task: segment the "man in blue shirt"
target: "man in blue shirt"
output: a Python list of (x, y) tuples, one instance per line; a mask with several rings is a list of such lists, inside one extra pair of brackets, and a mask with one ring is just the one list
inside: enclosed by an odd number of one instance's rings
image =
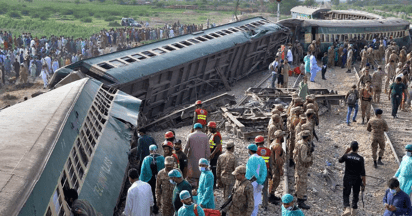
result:
[(383, 216), (393, 216), (412, 215), (411, 201), (409, 196), (399, 188), (399, 181), (395, 178), (393, 178), (388, 181), (388, 185), (389, 189), (387, 189), (385, 195), (383, 199), (383, 204), (385, 208), (385, 211)]
[(137, 147), (137, 161), (139, 161), (139, 167), (138, 171), (140, 176), (140, 172), (141, 168), (144, 158), (150, 154), (149, 150), (149, 146), (153, 144), (157, 146), (155, 140), (151, 137), (146, 134), (146, 130), (143, 128), (138, 130), (138, 138), (139, 136)]

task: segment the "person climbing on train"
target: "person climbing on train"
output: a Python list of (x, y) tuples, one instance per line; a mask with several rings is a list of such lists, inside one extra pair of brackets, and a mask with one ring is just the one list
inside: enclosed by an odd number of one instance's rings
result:
[(217, 129), (217, 125), (215, 121), (210, 121), (207, 126), (208, 126), (209, 133), (208, 135), (211, 154), (209, 160), (210, 158), (210, 164), (212, 172), (214, 176), (214, 183), (213, 188), (216, 188), (216, 176), (217, 178), (216, 171), (217, 161), (222, 152), (222, 137), (220, 133)]
[(207, 118), (208, 113), (207, 110), (203, 109), (202, 106), (202, 101), (198, 100), (197, 100), (195, 104), (196, 108), (194, 114), (193, 125), (197, 124), (195, 123), (200, 123), (202, 126), (202, 131), (205, 132), (206, 132)]
[(198, 201), (199, 205), (203, 208), (212, 209), (216, 208), (215, 207), (214, 195), (213, 190), (213, 185), (215, 185), (213, 173), (210, 171), (208, 159), (202, 158), (199, 161), (199, 169), (201, 173), (199, 181), (199, 186), (197, 190), (198, 197)]
[(143, 161), (142, 167), (141, 174), (139, 178), (141, 181), (146, 182), (150, 185), (152, 190), (152, 194), (154, 199), (153, 213), (157, 214), (158, 212), (158, 208), (156, 202), (155, 190), (156, 188), (156, 180), (158, 172), (164, 168), (165, 167), (164, 160), (165, 160), (163, 156), (156, 153), (158, 149), (156, 145), (152, 145), (149, 147), (150, 155), (145, 157)]
[(64, 196), (67, 203), (71, 209), (71, 212), (75, 215), (80, 215), (97, 216), (98, 214), (91, 204), (86, 200), (82, 200), (78, 199), (78, 193), (76, 189), (67, 189), (69, 190), (64, 190)]

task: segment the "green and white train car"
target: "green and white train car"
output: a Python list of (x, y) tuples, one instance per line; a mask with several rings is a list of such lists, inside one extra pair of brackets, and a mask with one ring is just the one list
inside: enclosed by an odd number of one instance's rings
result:
[(124, 180), (124, 175), (128, 165), (127, 153), (130, 148), (130, 140), (133, 130), (137, 125), (137, 118), (141, 101), (118, 90), (104, 87), (101, 82), (88, 78), (84, 78), (31, 99), (0, 111), (0, 215), (5, 216), (67, 216), (71, 215), (69, 207), (64, 198), (64, 190), (70, 188), (76, 188), (79, 194), (79, 199), (87, 199), (101, 215), (112, 215), (118, 202)]

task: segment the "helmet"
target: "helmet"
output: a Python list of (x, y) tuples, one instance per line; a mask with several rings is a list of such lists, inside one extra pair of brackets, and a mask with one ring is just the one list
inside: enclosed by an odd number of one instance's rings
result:
[(167, 147), (165, 146), (172, 148), (173, 150), (173, 143), (169, 141), (165, 141), (162, 145), (162, 147)]
[(203, 103), (199, 100), (197, 100), (195, 104), (197, 105), (201, 105)]
[(264, 142), (264, 137), (260, 135), (258, 136), (256, 136), (255, 139), (255, 143), (260, 143)]
[(210, 128), (216, 128), (217, 127), (216, 122), (212, 121), (210, 121), (207, 126)]
[(165, 133), (165, 139), (174, 138), (174, 135), (172, 131), (169, 131)]

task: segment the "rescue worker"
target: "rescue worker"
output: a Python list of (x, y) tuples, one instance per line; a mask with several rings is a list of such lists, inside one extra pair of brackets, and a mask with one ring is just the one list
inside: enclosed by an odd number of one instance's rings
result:
[(214, 179), (214, 184), (213, 188), (216, 188), (216, 176), (217, 178), (216, 172), (216, 168), (218, 157), (221, 155), (222, 151), (222, 139), (221, 135), (219, 131), (218, 132), (216, 126), (217, 128), (216, 122), (212, 121), (211, 120), (208, 124), (209, 136), (209, 142), (211, 154), (209, 160), (210, 158), (210, 163), (211, 169), (213, 173)]
[(398, 118), (397, 116), (397, 112), (402, 100), (402, 94), (405, 94), (405, 96), (408, 96), (408, 93), (406, 85), (403, 83), (402, 82), (402, 78), (400, 77), (396, 77), (396, 82), (391, 84), (390, 89), (391, 92), (390, 93), (388, 97), (388, 98), (391, 102), (392, 106), (392, 114), (393, 118)]
[(353, 56), (353, 50), (352, 46), (349, 46), (348, 52), (347, 55), (347, 61), (346, 65), (348, 70), (347, 69), (347, 73), (351, 73), (352, 64)]
[(174, 163), (174, 158), (170, 156), (169, 156), (165, 158), (165, 163), (164, 161), (165, 168), (159, 171), (156, 180), (156, 189), (155, 194), (156, 192), (156, 198), (157, 206), (161, 209), (162, 213), (163, 216), (173, 216), (174, 212), (173, 205), (171, 197), (173, 196), (173, 190), (174, 186), (169, 180), (168, 173), (173, 169)]
[(229, 216), (251, 216), (254, 209), (254, 188), (251, 183), (246, 177), (246, 168), (243, 164), (242, 166), (238, 166), (232, 174), (236, 177), (236, 182), (233, 188), (231, 205), (229, 209)]
[(199, 181), (199, 186), (197, 190), (198, 198), (198, 203), (202, 208), (213, 209), (215, 208), (214, 198), (213, 187), (215, 183), (213, 173), (210, 171), (208, 159), (202, 158), (199, 161), (199, 169), (201, 173)]
[(232, 173), (236, 168), (238, 163), (238, 159), (234, 153), (235, 149), (234, 144), (234, 142), (230, 140), (230, 141), (226, 143), (226, 151), (222, 154), (219, 157), (217, 163), (216, 176), (217, 174), (217, 181), (220, 188), (223, 188), (223, 197), (225, 201), (227, 200), (230, 194), (235, 183), (235, 179)]
[(282, 216), (304, 216), (303, 212), (295, 205), (294, 204), (294, 199), (292, 195), (290, 194), (286, 194), (282, 196)]
[(302, 140), (299, 141), (295, 147), (294, 151), (295, 173), (295, 181), (296, 185), (295, 189), (298, 200), (298, 207), (302, 209), (310, 209), (310, 206), (306, 205), (304, 197), (307, 192), (307, 186), (308, 168), (313, 164), (313, 159), (310, 151), (311, 151), (310, 143), (311, 133), (309, 130), (305, 130), (300, 133)]
[(177, 215), (180, 216), (205, 216), (205, 213), (201, 206), (194, 203), (193, 203), (191, 195), (188, 190), (183, 190), (179, 195), (180, 199), (183, 204), (183, 205), (178, 211)]
[(306, 56), (305, 56), (303, 60), (305, 65), (305, 76), (309, 78), (311, 77), (310, 68), (310, 51), (308, 51)]
[(176, 168), (180, 169), (178, 156), (177, 155), (173, 153), (173, 143), (169, 141), (164, 141), (164, 143), (162, 145), (163, 150), (164, 154), (164, 157), (172, 156), (174, 159), (174, 168)]
[(286, 154), (282, 148), (282, 144), (284, 140), (284, 132), (280, 130), (275, 131), (275, 136), (276, 140), (273, 141), (270, 148), (271, 156), (271, 165), (272, 183), (270, 188), (270, 192), (269, 201), (273, 204), (277, 205), (280, 200), (280, 198), (275, 196), (275, 192), (280, 184), (281, 176), (283, 176), (283, 166), (286, 158)]
[[(266, 164), (266, 167), (269, 173), (270, 173), (270, 166), (271, 150), (268, 148), (264, 147), (265, 142), (264, 141), (264, 137), (260, 135), (255, 137), (255, 143), (258, 147), (257, 154), (263, 158)], [(263, 190), (263, 207), (266, 211), (267, 208), (268, 202), (268, 187), (269, 175), (267, 175), (267, 177), (264, 183)]]
[(370, 113), (372, 97), (372, 89), (370, 86), (370, 81), (368, 81), (367, 83), (366, 81), (366, 86), (363, 87), (360, 91), (360, 97), (362, 117), (362, 124), (365, 124), (365, 116), (367, 120), (366, 122), (368, 122), (370, 118)]
[(165, 134), (165, 140), (168, 141), (172, 142), (174, 145), (174, 143), (176, 140), (175, 135), (173, 131), (167, 131)]
[[(359, 200), (359, 193), (362, 186), (362, 192), (365, 188), (366, 184), (366, 178), (364, 162), (364, 158), (357, 153), (359, 146), (357, 141), (353, 141), (348, 149), (347, 148), (343, 156), (339, 159), (339, 163), (345, 162), (345, 172), (343, 180), (343, 198), (344, 212), (341, 216), (350, 216), (348, 215), (355, 216), (357, 213), (357, 208), (358, 208), (357, 204)], [(352, 209), (350, 208), (349, 197), (350, 199), (350, 194), (353, 189)]]
[(373, 73), (372, 76), (373, 97), (373, 101), (377, 103), (381, 102), (380, 101), (380, 97), (382, 90), (382, 84), (383, 78), (386, 74), (385, 73), (382, 69), (382, 66), (379, 65), (378, 68), (378, 70)]
[(389, 92), (387, 91), (389, 86), (390, 80), (392, 80), (395, 75), (395, 70), (394, 65), (395, 65), (393, 60), (390, 61), (390, 62), (386, 64), (385, 69), (386, 73), (385, 90), (385, 94)]
[(202, 106), (202, 102), (199, 100), (197, 100), (195, 104), (196, 106), (196, 108), (194, 114), (193, 125), (197, 123), (200, 123), (202, 126), (202, 131), (205, 132), (206, 132), (207, 118), (208, 114), (207, 110), (203, 109)]
[[(372, 156), (374, 163), (374, 167), (377, 168), (377, 165), (384, 165), (382, 162), (382, 158), (384, 154), (385, 146), (385, 139), (384, 132), (388, 131), (388, 126), (386, 122), (382, 117), (383, 110), (379, 109), (375, 111), (375, 117), (374, 117), (368, 122), (367, 127), (367, 131), (372, 132), (372, 138), (371, 136), (372, 144), (371, 142), (372, 152)], [(377, 152), (379, 146), (379, 155), (378, 162), (376, 161), (377, 157)]]
[(191, 193), (192, 189), (191, 185), (187, 181), (182, 178), (182, 175), (180, 171), (176, 169), (172, 169), (168, 174), (170, 183), (172, 183), (174, 186), (172, 200), (173, 205), (175, 213), (176, 214), (178, 214), (178, 210), (183, 206), (183, 203), (181, 202), (179, 194), (184, 190), (190, 191), (188, 192)]
[(397, 171), (394, 176), (394, 177), (398, 178), (400, 185), (400, 189), (405, 192), (405, 193), (411, 197), (412, 193), (412, 175), (411, 177), (412, 169), (412, 144), (409, 144), (405, 146), (406, 153), (403, 157), (400, 165)]
[(152, 189), (152, 193), (154, 200), (153, 213), (157, 214), (158, 212), (158, 208), (156, 199), (156, 195), (155, 191), (156, 187), (156, 179), (159, 171), (165, 168), (164, 162), (165, 158), (161, 155), (157, 154), (157, 147), (156, 145), (152, 145), (149, 147), (150, 155), (145, 157), (143, 161), (141, 173), (139, 180), (146, 182), (150, 185)]
[(358, 83), (358, 87), (359, 89), (365, 86), (367, 82), (371, 82), (372, 81), (372, 77), (369, 73), (369, 69), (365, 69), (364, 72), (364, 74), (360, 76)]
[(255, 216), (258, 214), (258, 210), (259, 206), (262, 202), (261, 194), (264, 182), (265, 182), (267, 175), (267, 170), (264, 159), (258, 155), (257, 154), (258, 147), (254, 144), (250, 144), (248, 147), (249, 154), (250, 156), (247, 162), (246, 167), (246, 178), (252, 182), (254, 194), (254, 209), (252, 214), (250, 215)]

